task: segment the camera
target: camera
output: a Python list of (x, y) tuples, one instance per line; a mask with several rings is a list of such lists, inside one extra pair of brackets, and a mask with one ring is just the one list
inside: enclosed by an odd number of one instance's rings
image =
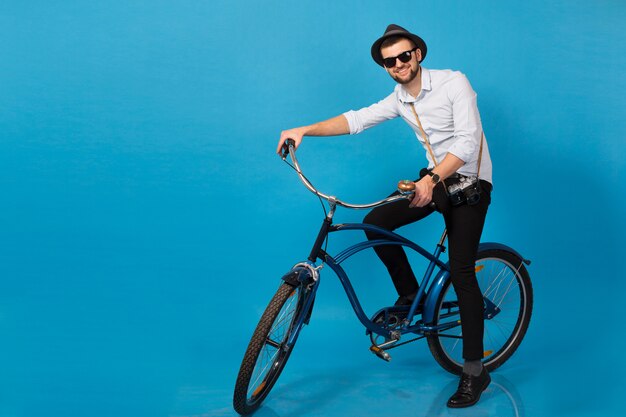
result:
[(460, 176), (459, 182), (448, 186), (449, 200), (453, 206), (458, 206), (466, 203), (469, 205), (474, 205), (478, 203), (480, 199), (479, 181), (477, 177), (472, 177)]

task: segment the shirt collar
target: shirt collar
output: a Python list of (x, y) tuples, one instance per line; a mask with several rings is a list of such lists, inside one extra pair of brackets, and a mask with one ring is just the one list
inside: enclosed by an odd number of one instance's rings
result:
[[(403, 88), (401, 84), (398, 84), (396, 88), (399, 100), (405, 103), (415, 102), (419, 99), (413, 97)], [(430, 71), (422, 66), (421, 71), (422, 73), (421, 78), (422, 86), (422, 90), (431, 91), (432, 87)]]

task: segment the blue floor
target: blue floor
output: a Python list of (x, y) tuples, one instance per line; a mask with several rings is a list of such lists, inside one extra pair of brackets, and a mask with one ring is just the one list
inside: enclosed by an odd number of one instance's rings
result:
[[(260, 417), (331, 416), (523, 416), (552, 416), (559, 415), (576, 416), (621, 415), (621, 407), (611, 395), (623, 389), (623, 384), (611, 387), (610, 371), (605, 368), (597, 369), (593, 366), (583, 366), (580, 373), (566, 370), (573, 363), (578, 363), (577, 354), (563, 351), (555, 355), (555, 349), (527, 348), (523, 345), (510, 361), (492, 374), (492, 382), (476, 406), (465, 409), (448, 409), (445, 402), (456, 389), (458, 379), (440, 368), (432, 358), (424, 340), (390, 351), (393, 357), (389, 364), (368, 353), (366, 338), (352, 346), (342, 346), (332, 349), (303, 335), (298, 343), (303, 345), (310, 342), (316, 345), (312, 348), (303, 347), (294, 353), (281, 378), (264, 404), (255, 415)], [(225, 379), (229, 384), (205, 391), (197, 386), (181, 398), (180, 409), (173, 415), (182, 416), (202, 415), (217, 416), (236, 416), (230, 405), (235, 373), (226, 372)], [(212, 397), (207, 404), (204, 392)], [(341, 335), (336, 333), (337, 342), (341, 343)]]
[[(43, 255), (44, 249), (56, 250), (44, 241), (37, 256), (54, 274), (42, 275), (42, 265), (29, 262), (20, 248), (5, 251), (8, 263), (22, 272), (0, 282), (0, 329), (3, 339), (0, 361), (0, 417), (62, 416), (67, 417), (149, 416), (194, 417), (236, 415), (232, 407), (232, 394), (238, 369), (252, 331), (276, 287), (278, 271), (284, 261), (266, 262), (263, 275), (239, 264), (233, 271), (245, 272), (240, 283), (230, 271), (235, 259), (217, 265), (195, 261), (195, 267), (184, 261), (202, 258), (206, 242), (197, 242), (174, 254), (155, 243), (152, 248), (157, 255), (141, 257), (128, 246), (87, 248), (73, 247), (64, 258), (57, 250), (56, 261)], [(423, 340), (394, 349), (389, 364), (369, 353), (369, 341), (332, 274), (324, 274), (310, 325), (304, 328), (286, 368), (257, 416), (427, 416), (450, 415), (485, 416), (621, 416), (624, 366), (620, 359), (624, 350), (619, 302), (612, 301), (611, 288), (566, 286), (547, 265), (533, 264), (530, 269), (535, 291), (535, 307), (527, 335), (515, 355), (492, 375), (494, 381), (475, 408), (449, 411), (444, 404), (455, 389), (457, 380), (437, 365)], [(362, 296), (367, 312), (382, 299), (391, 299), (393, 289), (375, 259), (363, 267), (380, 278), (367, 281), (370, 291)], [(603, 308), (586, 309), (590, 301)], [(253, 290), (242, 293), (241, 282)], [(357, 291), (364, 282), (356, 277)]]

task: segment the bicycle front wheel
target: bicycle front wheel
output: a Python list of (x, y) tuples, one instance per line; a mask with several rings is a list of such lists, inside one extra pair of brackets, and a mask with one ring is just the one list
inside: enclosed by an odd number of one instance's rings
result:
[[(533, 302), (533, 291), (529, 275), (521, 259), (513, 253), (501, 250), (491, 249), (478, 252), (476, 264), (476, 276), (485, 302), (484, 336), (483, 343), (485, 348), (483, 362), (488, 371), (493, 371), (504, 363), (517, 349), (525, 335), (531, 318)], [(434, 358), (443, 368), (454, 374), (461, 375), (464, 361), (462, 354), (462, 335), (457, 297), (450, 280), (448, 279), (437, 301), (434, 325), (443, 326), (442, 329), (427, 336), (428, 344)]]
[(283, 369), (291, 353), (301, 327), (297, 323), (303, 312), (305, 295), (301, 286), (295, 287), (283, 282), (279, 288), (264, 312), (254, 332), (244, 356), (236, 382), (233, 401), (234, 408), (240, 415), (246, 415), (255, 411), (261, 404), (272, 388)]

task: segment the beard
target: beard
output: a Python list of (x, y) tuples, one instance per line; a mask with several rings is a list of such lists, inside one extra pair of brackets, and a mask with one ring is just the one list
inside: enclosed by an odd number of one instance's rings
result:
[(409, 66), (410, 70), (407, 75), (403, 76), (399, 76), (399, 75), (394, 73), (390, 73), (391, 76), (397, 83), (402, 84), (407, 84), (413, 80), (418, 75), (420, 66), (419, 68), (419, 66), (415, 69)]

